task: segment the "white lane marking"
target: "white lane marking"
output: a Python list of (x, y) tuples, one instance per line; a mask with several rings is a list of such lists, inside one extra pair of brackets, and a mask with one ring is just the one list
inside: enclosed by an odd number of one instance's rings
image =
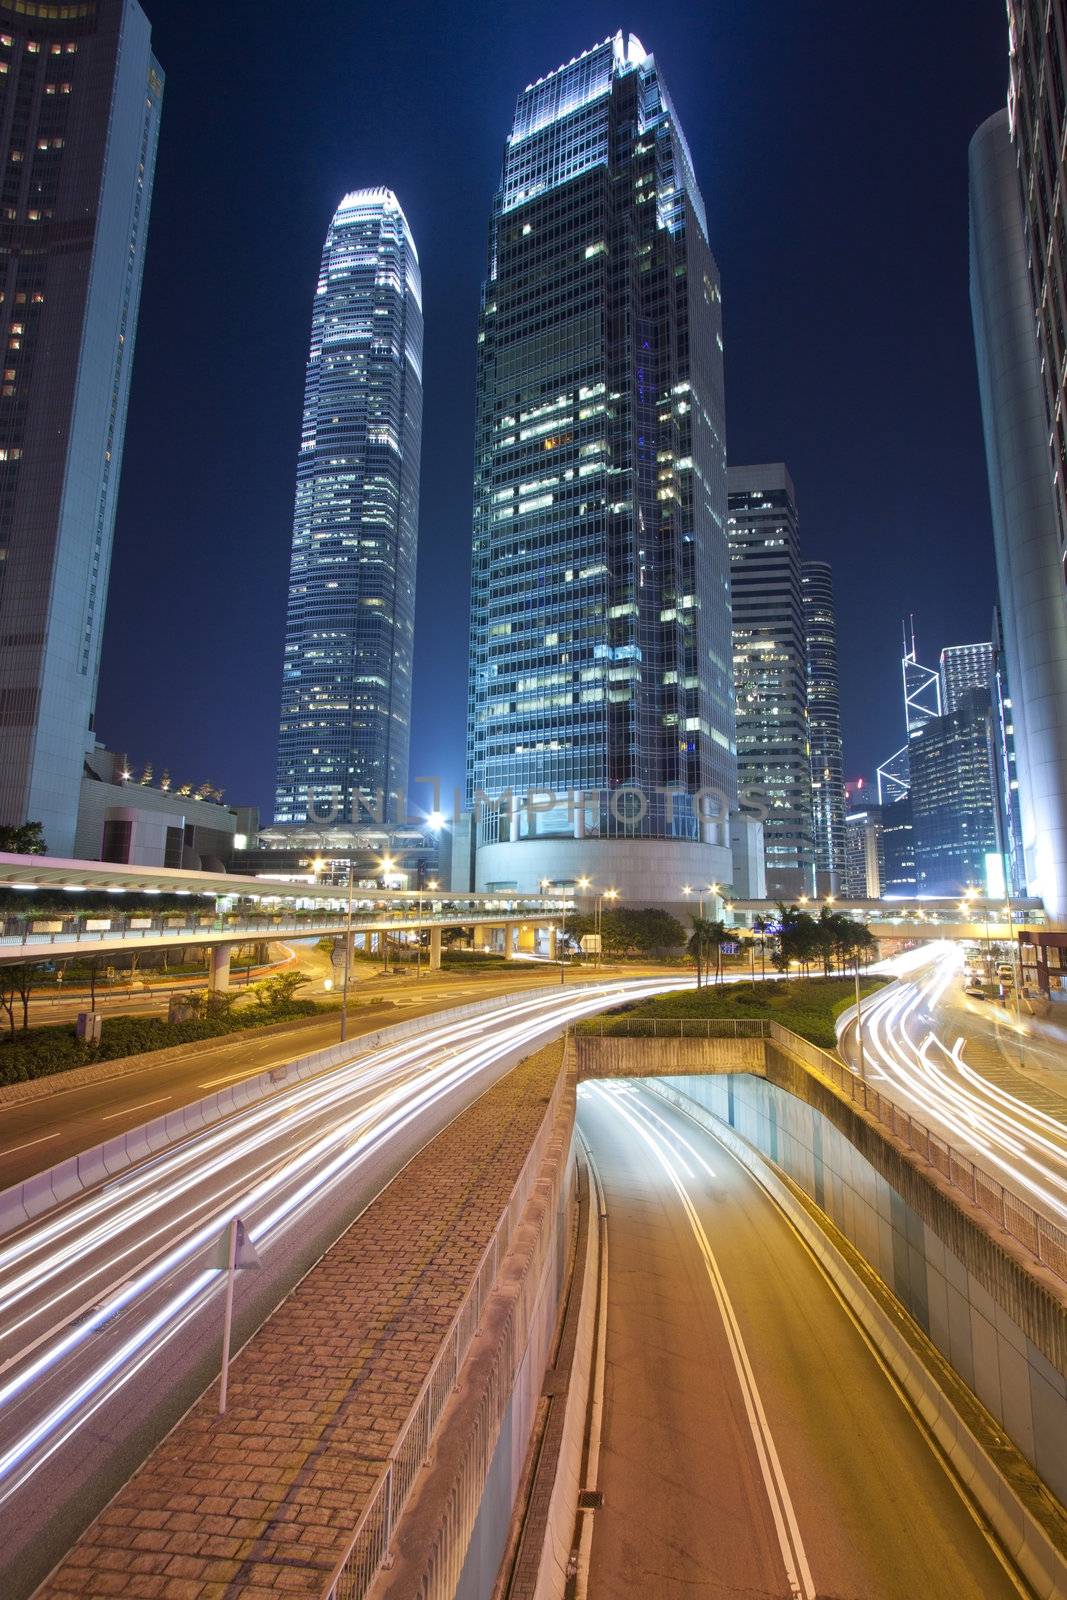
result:
[(0, 1148), (0, 1159), (40, 1143), (59, 1137), (62, 1130), (56, 1131), (36, 1138), (19, 1145)]
[(271, 1068), (258, 1065), (254, 1065), (223, 1077), (199, 1083), (196, 1087), (209, 1088), (226, 1084), (248, 1076), (257, 1075)]
[(103, 1115), (100, 1120), (112, 1120), (150, 1107), (169, 1102), (173, 1097), (169, 1095), (154, 1100), (127, 1107), (115, 1112)]
[(653, 1152), (678, 1195), (707, 1272), (722, 1320), (750, 1427), (773, 1518), (791, 1595), (798, 1600), (817, 1600), (817, 1593), (806, 1555), (797, 1519), (737, 1319), (711, 1246), (688, 1191), (675, 1168), (676, 1154), (665, 1147), (661, 1134), (647, 1126), (614, 1096), (597, 1084), (591, 1089), (626, 1120)]

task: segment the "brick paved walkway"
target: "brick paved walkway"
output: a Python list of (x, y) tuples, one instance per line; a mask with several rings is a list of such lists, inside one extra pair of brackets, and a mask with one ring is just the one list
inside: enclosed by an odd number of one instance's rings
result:
[(214, 1385), (93, 1523), (38, 1592), (40, 1600), (103, 1600), (107, 1595), (171, 1600), (262, 1600), (282, 1594), (316, 1598), (343, 1550), (518, 1176), (562, 1060), (561, 1042), (530, 1058), (488, 1092), (419, 1155), (326, 1255), (232, 1364), (228, 1415), (219, 1419)]

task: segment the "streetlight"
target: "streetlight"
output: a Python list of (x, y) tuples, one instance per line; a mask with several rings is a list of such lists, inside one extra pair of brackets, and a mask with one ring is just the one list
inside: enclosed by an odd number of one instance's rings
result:
[(345, 950), (342, 996), (341, 1028), (340, 1037), (343, 1043), (347, 1037), (348, 1001), (352, 938), (352, 907), (354, 862), (350, 855), (348, 863)]

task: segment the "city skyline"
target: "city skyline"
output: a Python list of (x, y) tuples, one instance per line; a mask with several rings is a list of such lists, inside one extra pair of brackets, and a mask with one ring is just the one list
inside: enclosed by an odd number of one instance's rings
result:
[[(264, 657), (280, 636), (285, 557), (278, 538), (285, 533), (275, 486), (286, 467), (284, 437), (273, 443), (283, 431), (292, 439), (293, 400), (292, 359), (289, 355), (290, 379), (276, 380), (270, 402), (257, 408), (257, 437), (249, 464), (254, 481), (243, 499), (248, 505), (233, 531), (234, 555), (217, 552), (216, 561), (223, 590), (237, 558), (243, 604), (224, 606), (211, 594), (200, 605), (207, 612), (209, 636), (232, 642), (242, 664), (253, 664), (243, 689), (245, 738), (234, 745), (209, 718), (197, 718), (195, 730), (180, 710), (166, 731), (154, 728), (147, 708), (152, 696), (177, 679), (196, 681), (198, 666), (185, 662), (180, 668), (145, 657), (140, 596), (150, 595), (158, 579), (158, 565), (152, 565), (147, 550), (120, 544), (121, 571), (117, 573), (116, 614), (108, 644), (100, 716), (101, 735), (139, 757), (151, 757), (184, 771), (186, 763), (224, 786), (229, 798), (258, 800), (268, 810), (264, 766), (270, 763), (269, 747), (265, 760), (260, 741), (271, 746), (274, 711), (264, 727), (266, 694), (258, 681), (260, 670), (271, 671)], [(852, 516), (845, 520), (839, 508), (832, 520), (826, 513), (828, 477), (835, 473), (840, 481), (841, 453), (816, 451), (803, 423), (793, 427), (772, 408), (765, 414), (752, 406), (755, 392), (766, 398), (769, 388), (759, 377), (765, 350), (753, 318), (754, 305), (741, 262), (753, 226), (740, 208), (740, 169), (729, 161), (729, 150), (743, 135), (736, 110), (721, 99), (713, 114), (698, 105), (692, 139), (697, 166), (710, 138), (725, 142), (723, 153), (710, 161), (717, 188), (714, 203), (720, 219), (714, 229), (717, 250), (725, 261), (727, 382), (731, 408), (729, 447), (733, 460), (789, 453), (805, 504), (813, 508), (807, 516), (806, 554), (833, 562), (840, 591), (839, 608), (842, 615), (842, 672), (847, 770), (872, 766), (876, 750), (863, 751), (864, 738), (873, 746), (869, 725), (878, 726), (878, 716), (870, 714), (869, 701), (883, 704), (886, 716), (892, 715), (893, 673), (891, 660), (862, 694), (854, 681), (864, 660), (856, 651), (857, 632), (850, 602), (865, 571)], [(469, 455), (473, 409), (473, 363), (460, 346), (459, 332), (449, 329), (436, 353), (432, 338), (427, 350), (427, 455), (423, 489), (424, 505), (433, 505), (433, 530), (420, 577), (423, 597), (417, 633), (414, 718), (415, 736), (413, 771), (439, 771), (446, 782), (462, 779), (463, 672), (465, 649), (466, 548), (469, 538), (469, 486), (463, 497), (456, 486)], [(391, 44), (383, 69), (404, 90), (405, 120), (414, 125), (397, 167), (380, 154), (387, 140), (381, 128), (350, 127), (344, 139), (332, 124), (327, 158), (321, 165), (323, 181), (329, 177), (331, 210), (338, 193), (361, 182), (389, 182), (401, 194), (417, 235), (427, 214), (427, 187), (433, 167), (433, 144), (426, 139), (428, 115), (415, 108), (419, 79), (414, 61), (399, 45)], [(484, 223), (478, 222), (472, 247), (464, 219), (463, 270), (457, 256), (438, 254), (446, 241), (456, 240), (466, 196), (444, 236), (431, 222), (423, 264), (430, 297), (446, 294), (460, 315), (444, 319), (459, 322), (466, 306), (471, 330), (476, 310), (478, 274), (468, 266), (472, 249), (479, 251)], [(935, 470), (934, 460), (918, 456), (908, 482), (925, 493), (887, 494), (878, 510), (882, 544), (904, 552), (933, 533), (928, 492)], [(318, 238), (325, 223), (320, 190), (302, 196), (287, 230), (293, 231), (271, 276), (271, 297), (306, 302), (309, 286), (304, 222), (316, 213)], [(531, 60), (565, 60), (590, 37), (605, 36), (618, 22), (610, 16), (607, 26), (573, 17), (544, 23), (544, 46), (526, 35), (509, 43), (510, 58), (516, 59), (520, 83), (529, 75)], [(491, 167), (499, 158), (499, 127), (484, 108), (474, 117), (462, 117), (454, 131), (460, 148), (478, 153), (466, 190), (470, 190), (469, 210), (483, 214), (492, 188)], [(967, 127), (1002, 98), (1004, 38), (999, 16), (994, 6), (988, 34), (987, 85), (969, 90), (966, 105), (952, 113), (960, 161), (965, 164)], [(975, 612), (987, 613), (985, 600), (969, 602), (947, 582), (931, 590), (930, 604), (923, 606), (923, 633), (936, 631), (946, 637), (981, 637), (988, 630), (978, 622)], [(685, 49), (679, 48), (681, 16), (669, 10), (655, 25), (657, 54), (666, 64), (675, 97), (681, 99), (693, 74)], [(140, 445), (126, 481), (130, 518), (143, 517), (146, 500), (151, 463), (162, 465), (154, 440), (146, 442), (143, 430), (134, 442)], [(180, 182), (172, 163), (195, 161), (195, 145), (190, 147), (190, 117), (197, 102), (186, 84), (184, 106), (179, 102), (170, 156), (164, 139), (163, 182)], [(951, 312), (959, 336), (950, 354), (965, 387), (972, 389), (973, 354), (967, 347), (966, 296), (953, 293)], [(173, 8), (165, 1), (153, 10), (153, 23), (163, 48), (180, 60), (193, 41), (184, 38)], [(478, 64), (479, 80), (497, 103), (510, 97), (515, 81), (506, 60)], [(755, 40), (742, 33), (716, 31), (716, 44), (725, 75), (733, 57), (755, 52)], [(942, 501), (943, 565), (947, 572), (958, 558), (960, 545), (953, 554), (953, 521), (958, 541), (963, 539), (962, 516)], [(182, 542), (194, 550), (200, 535), (201, 483), (193, 479), (189, 515), (182, 530)], [(955, 448), (970, 451), (972, 462), (981, 467), (976, 398), (974, 428), (958, 428)], [(966, 254), (960, 228), (965, 216), (965, 197), (953, 195), (948, 210), (956, 209), (955, 257), (961, 265)], [(216, 400), (215, 375), (193, 362), (209, 413)], [(811, 185), (791, 166), (782, 179), (796, 191), (784, 197), (798, 205)], [(971, 496), (975, 514), (987, 523), (983, 483), (976, 475)], [(210, 482), (223, 465), (210, 448), (204, 460), (204, 482)], [(244, 534), (240, 522), (253, 514), (256, 534)], [(895, 632), (895, 616), (887, 614), (883, 623), (887, 639)], [(158, 382), (156, 371), (141, 381), (150, 395)], [(226, 26), (216, 17), (211, 25), (225, 45)], [(917, 285), (902, 298), (916, 312)], [(162, 340), (157, 304), (151, 337)], [(304, 261), (301, 270), (283, 273), (284, 262)], [(807, 104), (799, 94), (792, 103), (793, 112), (804, 112)], [(164, 291), (174, 269), (160, 265)], [(136, 678), (130, 671), (131, 651), (140, 658)], [(969, 565), (972, 577), (984, 553), (980, 549)], [(826, 333), (833, 344), (842, 334), (827, 324)], [(782, 16), (775, 21), (788, 36), (789, 21)], [(427, 268), (427, 249), (440, 271)], [(283, 177), (295, 176), (292, 156)], [(887, 518), (893, 523), (893, 540), (887, 540)], [(800, 360), (801, 339), (793, 350), (793, 360)], [(149, 296), (152, 292), (152, 259), (149, 255)], [(275, 508), (268, 520), (262, 515), (267, 504)], [(859, 492), (859, 481), (852, 476), (853, 495)], [(897, 610), (890, 595), (885, 611)], [(722, 244), (718, 239), (719, 227), (726, 227)], [(446, 341), (454, 339), (459, 359)], [(731, 280), (737, 292), (732, 301), (729, 292)], [(161, 624), (166, 641), (168, 624), (165, 617)], [(248, 374), (254, 385), (255, 359)], [(850, 38), (854, 48), (862, 28)], [(157, 199), (157, 215), (167, 204)], [(829, 195), (819, 201), (821, 215)], [(731, 216), (744, 225), (730, 227)], [(442, 404), (445, 383), (450, 397)], [(123, 528), (128, 526), (123, 501)], [(922, 88), (916, 76), (914, 93)], [(239, 230), (235, 219), (233, 243)], [(591, 9), (590, 19), (601, 15)]]

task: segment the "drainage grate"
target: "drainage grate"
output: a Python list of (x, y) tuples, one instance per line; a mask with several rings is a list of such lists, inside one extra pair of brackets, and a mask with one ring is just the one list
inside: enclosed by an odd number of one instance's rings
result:
[(580, 1491), (579, 1500), (579, 1509), (598, 1509), (602, 1507), (604, 1498), (602, 1492), (593, 1490)]

